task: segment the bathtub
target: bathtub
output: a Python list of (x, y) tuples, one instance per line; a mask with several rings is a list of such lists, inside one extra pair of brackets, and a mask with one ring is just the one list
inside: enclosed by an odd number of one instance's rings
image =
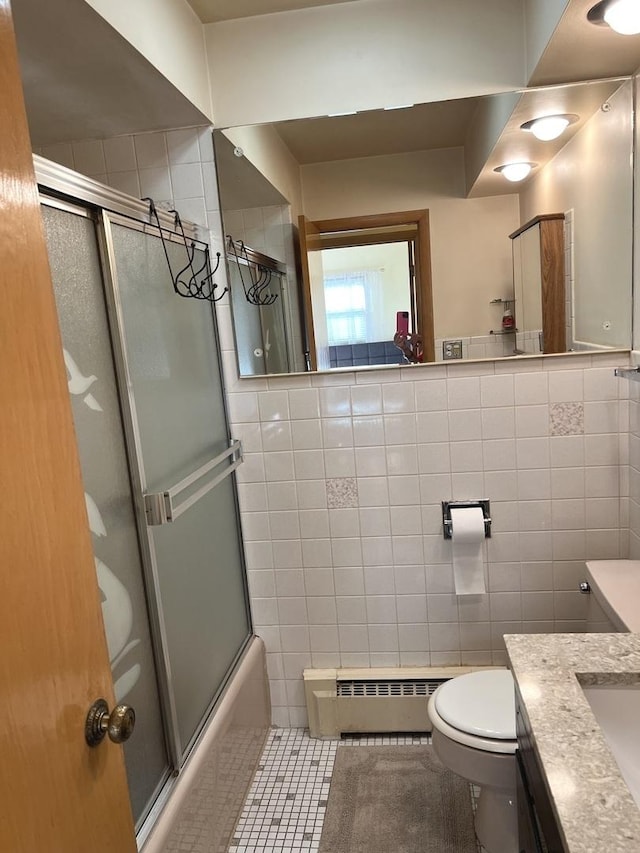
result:
[(225, 853), (242, 808), (243, 802), (254, 775), (270, 726), (271, 712), (264, 643), (259, 638), (253, 637), (210, 721), (176, 781), (151, 830), (140, 846), (141, 853), (177, 853), (186, 849), (211, 853)]

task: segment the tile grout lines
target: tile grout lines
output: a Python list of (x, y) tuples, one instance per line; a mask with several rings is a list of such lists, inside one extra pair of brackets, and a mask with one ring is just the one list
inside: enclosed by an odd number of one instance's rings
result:
[(289, 853), (293, 851), (318, 850), (337, 745), (337, 741), (323, 741), (311, 739), (303, 729), (272, 729), (228, 852), (230, 853)]
[(341, 741), (312, 739), (306, 730), (293, 728), (276, 728), (271, 730), (257, 771), (227, 853), (294, 853), (318, 850), (337, 748), (371, 745), (405, 745), (430, 743), (429, 735), (367, 735), (346, 737)]

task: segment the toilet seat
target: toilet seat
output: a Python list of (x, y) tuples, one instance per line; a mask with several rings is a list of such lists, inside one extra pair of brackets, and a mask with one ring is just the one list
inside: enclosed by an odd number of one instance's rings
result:
[(469, 747), (490, 752), (513, 754), (517, 746), (515, 724), (516, 720), (514, 686), (513, 679), (509, 670), (486, 670), (472, 673), (452, 679), (439, 687), (429, 701), (428, 714), (435, 728), (452, 740)]

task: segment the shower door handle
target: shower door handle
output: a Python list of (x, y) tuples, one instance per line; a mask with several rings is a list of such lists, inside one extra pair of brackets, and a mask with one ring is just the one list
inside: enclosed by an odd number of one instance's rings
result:
[[(242, 443), (238, 440), (232, 440), (229, 448), (202, 466), (169, 489), (161, 492), (144, 494), (145, 512), (148, 526), (156, 526), (173, 522), (182, 514), (197, 502), (240, 465), (243, 461)], [(232, 461), (222, 472), (202, 486), (179, 504), (174, 501), (180, 493), (194, 484), (217, 467), (228, 457)]]

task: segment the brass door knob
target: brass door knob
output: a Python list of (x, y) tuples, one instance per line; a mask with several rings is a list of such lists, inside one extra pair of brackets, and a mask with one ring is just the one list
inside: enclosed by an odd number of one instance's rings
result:
[(129, 739), (134, 730), (136, 717), (133, 708), (124, 704), (116, 705), (113, 710), (109, 712), (107, 702), (103, 699), (98, 699), (91, 707), (88, 713), (85, 724), (85, 740), (90, 747), (98, 746), (107, 734), (113, 743), (122, 743)]

